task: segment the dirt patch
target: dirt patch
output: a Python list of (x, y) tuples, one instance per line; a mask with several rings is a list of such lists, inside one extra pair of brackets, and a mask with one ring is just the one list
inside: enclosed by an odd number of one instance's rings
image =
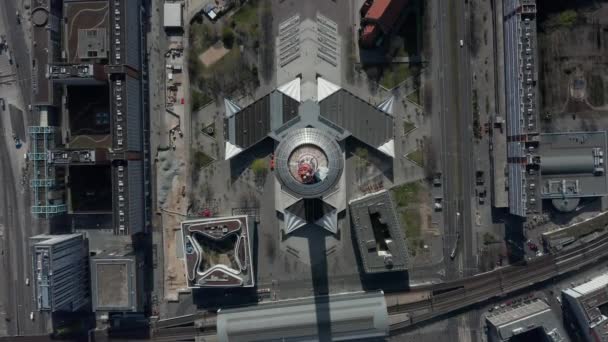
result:
[(222, 42), (218, 42), (199, 55), (199, 59), (206, 68), (214, 64), (221, 59), (231, 51), (225, 48)]

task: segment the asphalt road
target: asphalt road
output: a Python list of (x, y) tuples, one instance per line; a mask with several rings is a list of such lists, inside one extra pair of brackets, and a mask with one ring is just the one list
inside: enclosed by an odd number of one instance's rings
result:
[[(474, 183), (475, 169), (472, 158), (473, 145), (472, 122), (470, 54), (467, 43), (468, 21), (464, 2), (455, 2), (437, 1), (436, 6), (437, 13), (438, 49), (440, 106), (439, 111), (442, 132), (441, 151), (441, 162), (443, 173), (444, 201), (444, 221), (446, 226), (444, 232), (444, 253), (446, 264), (446, 275), (447, 279), (473, 274), (476, 270), (476, 262), (473, 252), (472, 200), (474, 200)], [(456, 256), (453, 260), (449, 257), (452, 253), (457, 243)], [(459, 42), (462, 38), (464, 46), (460, 47)]]
[[(473, 243), (472, 204), (474, 197), (474, 182), (475, 170), (472, 159), (473, 147), (470, 58), (467, 9), (467, 5), (462, 1), (435, 1), (436, 19), (435, 26), (438, 38), (435, 47), (439, 59), (433, 58), (438, 65), (438, 82), (440, 107), (438, 111), (441, 124), (441, 165), (443, 172), (444, 210), (444, 245), (445, 277), (448, 281), (477, 273), (477, 265), (474, 254), (475, 248)], [(448, 334), (462, 333), (462, 329), (467, 329), (466, 322), (450, 320), (448, 326)], [(462, 323), (466, 326), (459, 327)]]
[[(40, 226), (32, 220), (29, 209), (30, 196), (29, 187), (25, 187), (21, 184), (22, 175), (18, 158), (22, 158), (22, 150), (16, 150), (11, 137), (4, 135), (0, 141), (0, 154), (2, 158), (0, 165), (1, 192), (0, 199), (0, 222), (5, 228), (2, 243), (3, 254), (1, 258), (0, 271), (4, 276), (0, 278), (0, 294), (6, 310), (6, 316), (10, 321), (6, 322), (8, 325), (7, 334), (14, 335), (33, 334), (46, 331), (44, 319), (29, 320), (30, 312), (35, 311), (34, 299), (31, 287), (25, 284), (25, 280), (30, 277), (31, 271), (30, 258), (28, 246), (28, 237), (40, 233)], [(0, 120), (0, 128), (3, 132), (8, 120)]]
[(26, 106), (31, 103), (31, 60), (28, 47), (29, 41), (24, 33), (24, 26), (25, 18), (21, 19), (22, 24), (18, 24), (15, 16), (18, 8), (14, 0), (4, 0), (0, 2), (0, 14), (7, 28), (5, 33), (7, 37), (8, 44), (12, 54), (23, 98)]
[[(3, 253), (0, 257), (0, 271), (4, 276), (0, 278), (0, 297), (6, 311), (5, 315), (8, 335), (17, 335), (34, 334), (46, 332), (46, 320), (36, 313), (34, 321), (30, 320), (30, 312), (35, 311), (35, 306), (32, 288), (25, 284), (25, 280), (31, 276), (31, 266), (28, 244), (29, 237), (43, 232), (42, 226), (30, 214), (30, 194), (29, 187), (22, 184), (22, 169), (24, 148), (17, 150), (10, 134), (3, 134), (0, 138), (0, 154), (2, 158), (0, 165), (0, 178), (1, 182), (0, 201), (0, 223), (5, 227), (1, 248)], [(20, 97), (24, 102), (16, 104), (23, 109), (23, 120), (26, 126), (32, 125), (32, 118), (30, 112), (26, 109), (31, 97), (31, 76), (29, 52), (22, 25), (17, 23), (15, 16), (17, 6), (14, 0), (0, 1), (0, 18), (13, 58), (15, 71), (19, 80)], [(8, 116), (0, 119), (0, 131), (4, 133), (14, 131)], [(12, 101), (18, 102), (18, 97)]]

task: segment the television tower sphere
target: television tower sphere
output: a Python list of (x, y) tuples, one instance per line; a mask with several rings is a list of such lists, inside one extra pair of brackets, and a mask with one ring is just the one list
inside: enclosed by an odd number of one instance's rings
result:
[(293, 130), (286, 135), (279, 144), (275, 152), (275, 166), (279, 180), (286, 190), (296, 196), (303, 198), (311, 198), (320, 197), (333, 189), (341, 175), (343, 166), (343, 159), (341, 150), (338, 144), (331, 135), (322, 130), (314, 128), (303, 128)]

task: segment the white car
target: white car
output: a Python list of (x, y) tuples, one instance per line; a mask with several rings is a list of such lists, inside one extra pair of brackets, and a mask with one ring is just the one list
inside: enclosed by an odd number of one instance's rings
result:
[(32, 320), (33, 322), (34, 318), (34, 312), (32, 312), (34, 311), (30, 312), (30, 320)]
[(30, 284), (30, 279), (28, 278), (26, 278), (25, 283), (28, 287)]
[(462, 47), (464, 46), (464, 42), (461, 38), (461, 40), (459, 40), (459, 44), (461, 48)]

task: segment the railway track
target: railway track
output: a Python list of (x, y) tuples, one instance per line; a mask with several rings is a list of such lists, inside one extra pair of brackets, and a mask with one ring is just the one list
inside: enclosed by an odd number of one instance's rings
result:
[(542, 256), (532, 260), (525, 265), (517, 266), (509, 266), (489, 272), (458, 280), (430, 286), (416, 290), (429, 295), (423, 299), (416, 301), (400, 301), (401, 293), (387, 294), (387, 302), (389, 315), (407, 314), (406, 320), (390, 325), (391, 334), (412, 326), (466, 307), (497, 297), (504, 296), (527, 287), (543, 282), (563, 274), (574, 271), (608, 256), (608, 234), (599, 237), (577, 248), (564, 251), (555, 254)]
[[(608, 233), (573, 249), (536, 258), (524, 265), (504, 267), (496, 270), (449, 282), (421, 287), (414, 291), (395, 293), (389, 293), (385, 295), (389, 315), (396, 317), (400, 315), (406, 316), (403, 320), (390, 325), (390, 333), (395, 334), (411, 327), (458, 310), (466, 308), (493, 298), (504, 296), (514, 292), (576, 270), (582, 267), (598, 261), (608, 256)], [(204, 330), (193, 327), (171, 327), (155, 330), (153, 341), (174, 341), (201, 336), (210, 336), (216, 334), (216, 327), (207, 323)]]

